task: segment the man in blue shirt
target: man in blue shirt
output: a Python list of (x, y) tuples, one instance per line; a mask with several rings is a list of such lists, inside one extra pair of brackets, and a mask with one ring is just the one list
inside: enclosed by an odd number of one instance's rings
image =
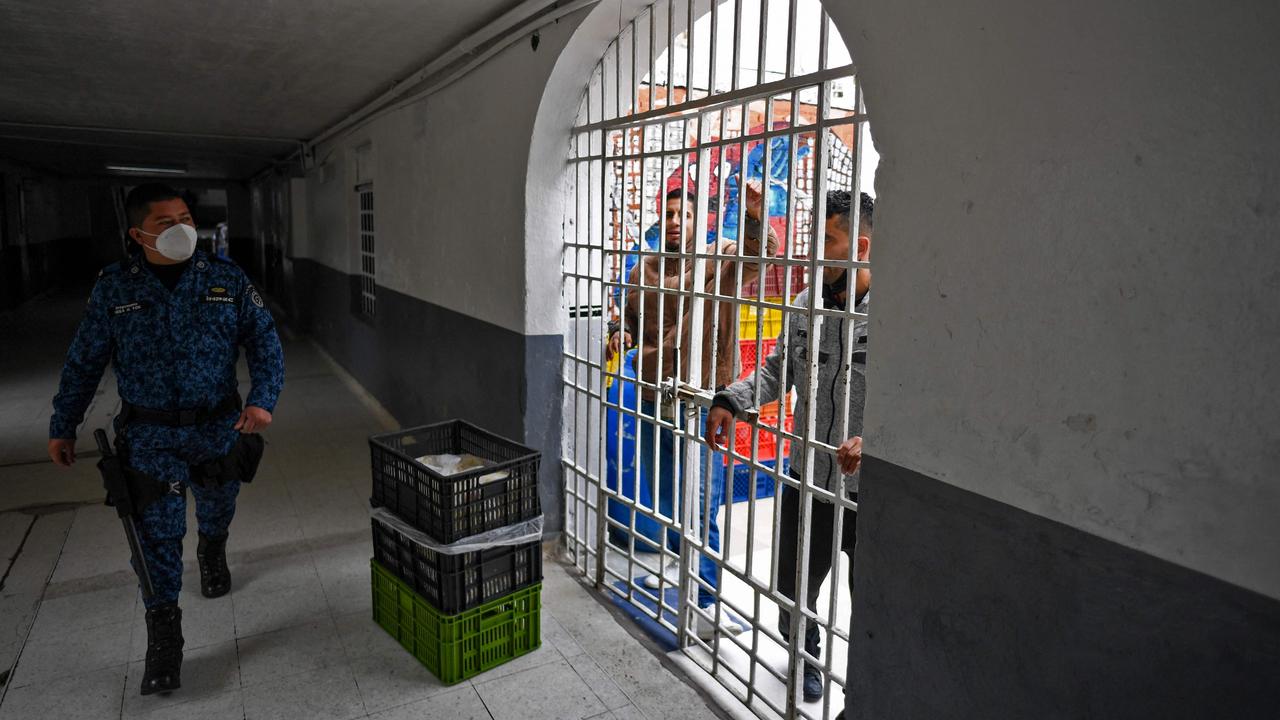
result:
[[(186, 491), (189, 487), (196, 501), (199, 530), (198, 559), (204, 596), (224, 596), (231, 588), (224, 549), (241, 481), (252, 479), (242, 460), (261, 451), (261, 439), (251, 434), (268, 426), (283, 383), (283, 355), (271, 315), (246, 275), (229, 260), (195, 251), (196, 233), (188, 206), (173, 189), (153, 183), (134, 187), (125, 202), (130, 236), (142, 251), (101, 270), (64, 365), (50, 425), (49, 455), (58, 466), (74, 464), (76, 433), (109, 361), (115, 369), (122, 404), (115, 422), (117, 452), (125, 462), (129, 487), (137, 508), (142, 552), (155, 592), (145, 599), (148, 643), (141, 693), (166, 692), (179, 688), (182, 653), (181, 612), (177, 604), (182, 580), (182, 541), (186, 531)], [(253, 383), (243, 410), (237, 389), (236, 362), (243, 346)]]

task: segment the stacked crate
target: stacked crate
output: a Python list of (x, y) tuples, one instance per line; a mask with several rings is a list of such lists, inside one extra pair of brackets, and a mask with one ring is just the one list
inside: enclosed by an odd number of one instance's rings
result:
[[(775, 347), (783, 327), (783, 314), (781, 310), (744, 304), (739, 309), (739, 355), (740, 365), (739, 380), (748, 379), (760, 363)], [(757, 459), (762, 465), (773, 467), (780, 462), (784, 473), (788, 467), (789, 440), (783, 440), (779, 451), (779, 431), (764, 428), (779, 428), (788, 433), (793, 432), (794, 419), (790, 411), (794, 393), (788, 393), (785, 413), (781, 413), (777, 400), (762, 404), (758, 409), (760, 426)], [(776, 490), (773, 477), (766, 473), (755, 473), (748, 464), (738, 463), (733, 466), (732, 489), (732, 502), (746, 501), (753, 495), (758, 498), (772, 497)], [(746, 423), (737, 423), (735, 431), (735, 451), (744, 457), (751, 457), (753, 427)], [(782, 297), (765, 297), (764, 302), (777, 305), (786, 305), (787, 301)], [(761, 342), (757, 352), (757, 337)], [(728, 465), (729, 459), (725, 455), (724, 462)]]
[[(411, 537), (409, 531), (375, 517), (372, 521), (374, 556), (371, 562), (374, 619), (445, 683), (459, 682), (535, 649), (540, 645), (541, 542), (537, 540), (520, 545), (504, 545), (458, 554), (438, 552)], [(535, 518), (540, 514), (537, 488), (539, 453), (458, 420), (370, 437), (373, 484), (371, 504), (391, 512), (397, 519), (442, 545)], [(493, 463), (445, 477), (416, 458), (438, 454), (473, 455)]]

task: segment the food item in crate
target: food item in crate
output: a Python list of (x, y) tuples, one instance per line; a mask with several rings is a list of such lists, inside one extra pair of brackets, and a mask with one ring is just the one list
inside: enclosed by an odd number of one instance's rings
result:
[[(470, 453), (460, 455), (448, 454), (426, 455), (416, 458), (417, 462), (421, 463), (430, 469), (443, 476), (451, 476), (479, 468), (487, 467), (494, 464), (486, 460)], [(479, 483), (484, 484), (505, 479), (509, 476), (509, 472), (505, 470), (489, 473), (479, 477)]]

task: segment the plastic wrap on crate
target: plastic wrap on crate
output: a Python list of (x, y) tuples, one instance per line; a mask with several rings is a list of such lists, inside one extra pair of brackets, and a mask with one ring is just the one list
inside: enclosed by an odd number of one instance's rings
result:
[[(460, 420), (450, 421), (371, 436), (369, 440), (372, 477), (371, 505), (385, 507), (404, 521), (441, 542), (454, 542), (473, 535), (533, 518), (540, 513), (537, 482), (541, 456), (537, 451)], [(423, 455), (442, 454), (472, 454), (495, 464), (451, 475), (443, 475), (418, 460)], [(481, 479), (504, 472), (505, 478)]]
[(465, 611), (540, 581), (542, 577), (542, 541), (537, 540), (519, 545), (494, 547), (474, 552), (453, 555), (434, 551), (375, 517), (371, 521), (374, 544), (374, 558), (439, 611), (449, 615)]
[(480, 551), (494, 547), (520, 545), (541, 540), (543, 532), (543, 515), (467, 537), (457, 542), (446, 544), (439, 543), (428, 535), (405, 522), (383, 507), (371, 508), (371, 517), (387, 525), (433, 551), (450, 555), (456, 555)]

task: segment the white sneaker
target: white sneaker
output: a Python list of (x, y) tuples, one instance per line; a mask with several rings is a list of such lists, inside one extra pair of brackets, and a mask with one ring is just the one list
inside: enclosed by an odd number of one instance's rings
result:
[(710, 607), (700, 609), (710, 614), (711, 618), (704, 616), (702, 612), (695, 613), (695, 630), (697, 637), (705, 641), (713, 640), (717, 632), (729, 635), (736, 635), (744, 632), (745, 628), (730, 617), (726, 610), (721, 609), (719, 625), (714, 620), (715, 607)]
[[(665, 564), (662, 574), (666, 581), (667, 587), (676, 587), (679, 580), (679, 566), (678, 561), (673, 561)], [(660, 588), (661, 583), (658, 575), (654, 574), (649, 574), (643, 577), (643, 584), (648, 588), (656, 590)]]

